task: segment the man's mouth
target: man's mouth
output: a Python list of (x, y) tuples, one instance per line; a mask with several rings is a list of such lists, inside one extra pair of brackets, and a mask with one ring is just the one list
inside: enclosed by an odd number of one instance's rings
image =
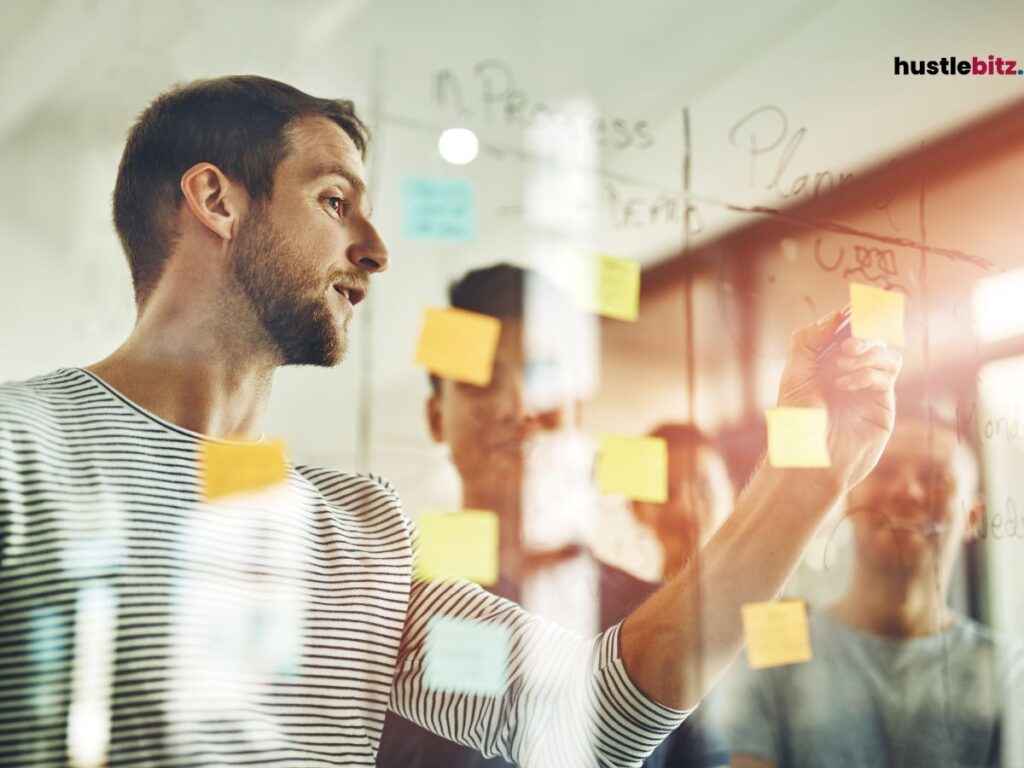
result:
[(915, 531), (924, 534), (928, 534), (939, 533), (945, 530), (946, 525), (942, 523), (917, 518), (903, 517), (890, 517), (887, 522), (891, 530), (900, 530)]
[(528, 453), (530, 447), (528, 442), (520, 438), (509, 438), (509, 439), (494, 441), (487, 444), (486, 449), (491, 453), (497, 453), (522, 458)]
[(947, 526), (944, 521), (936, 520), (922, 509), (903, 507), (902, 506), (886, 511), (879, 510), (876, 514), (878, 524), (891, 530), (902, 531), (910, 531), (925, 534), (932, 534), (942, 532)]
[(333, 287), (335, 291), (349, 302), (353, 307), (361, 302), (366, 296), (366, 290), (341, 283), (335, 283)]

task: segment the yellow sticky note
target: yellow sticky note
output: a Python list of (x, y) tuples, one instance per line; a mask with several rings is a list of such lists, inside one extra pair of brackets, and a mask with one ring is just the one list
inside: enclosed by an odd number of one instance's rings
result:
[(599, 489), (602, 493), (620, 495), (637, 500), (664, 503), (667, 499), (668, 451), (666, 442), (663, 438), (602, 435), (599, 442), (598, 477)]
[(594, 305), (597, 313), (611, 318), (630, 321), (636, 321), (638, 317), (640, 288), (640, 264), (632, 260), (603, 255), (598, 255), (595, 260), (595, 290)]
[(905, 342), (904, 317), (905, 313), (905, 295), (898, 291), (891, 291), (852, 282), (849, 286), (851, 309), (851, 335), (856, 338), (868, 340), (881, 340), (893, 345), (904, 346)]
[(495, 513), (484, 510), (465, 510), (456, 512), (444, 512), (432, 511), (421, 514), (417, 521), (419, 532), (417, 551), (416, 572), (417, 577), (426, 580), (451, 577), (462, 578), (487, 586), (495, 584), (498, 579), (499, 522)]
[(744, 633), (747, 645), (747, 656), (750, 667), (756, 669), (806, 662), (812, 658), (812, 654), (805, 602), (798, 600), (773, 603), (756, 603), (743, 605), (741, 611)]
[(204, 500), (212, 500), (238, 493), (257, 491), (284, 481), (287, 475), (284, 443), (280, 441), (248, 444), (204, 442), (199, 449), (201, 480)]
[(509, 631), (503, 625), (447, 616), (435, 616), (430, 620), (425, 644), (424, 681), (427, 688), (436, 690), (484, 695), (499, 695), (504, 690), (510, 643)]
[(770, 465), (777, 468), (823, 468), (831, 465), (827, 442), (828, 430), (828, 416), (825, 408), (798, 408), (780, 407), (766, 410), (768, 457)]
[(488, 386), (492, 376), (494, 359), (501, 328), (500, 321), (494, 317), (455, 308), (441, 309), (427, 308), (424, 314), (424, 320), (416, 355), (415, 362), (436, 375), (480, 386)]

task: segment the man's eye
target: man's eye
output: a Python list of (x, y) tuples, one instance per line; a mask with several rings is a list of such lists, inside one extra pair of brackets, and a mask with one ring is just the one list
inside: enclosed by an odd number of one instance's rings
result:
[(328, 202), (332, 209), (339, 213), (343, 216), (347, 216), (349, 209), (349, 202), (343, 198), (334, 196), (328, 198)]

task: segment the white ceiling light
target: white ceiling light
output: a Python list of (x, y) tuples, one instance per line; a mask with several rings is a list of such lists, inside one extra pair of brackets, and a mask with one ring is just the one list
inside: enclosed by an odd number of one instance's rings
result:
[(438, 139), (438, 149), (441, 155), (447, 162), (457, 165), (468, 164), (476, 158), (479, 148), (479, 141), (474, 132), (465, 128), (451, 128), (444, 131)]

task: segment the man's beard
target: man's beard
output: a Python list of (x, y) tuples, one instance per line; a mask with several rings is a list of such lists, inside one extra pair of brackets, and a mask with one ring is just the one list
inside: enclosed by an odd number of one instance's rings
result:
[(329, 367), (339, 364), (346, 353), (348, 317), (340, 331), (319, 275), (302, 273), (303, 256), (298, 247), (278, 232), (270, 222), (265, 207), (257, 205), (249, 212), (232, 250), (232, 265), (236, 280), (252, 304), (262, 325), (277, 345), (285, 365), (311, 365)]

